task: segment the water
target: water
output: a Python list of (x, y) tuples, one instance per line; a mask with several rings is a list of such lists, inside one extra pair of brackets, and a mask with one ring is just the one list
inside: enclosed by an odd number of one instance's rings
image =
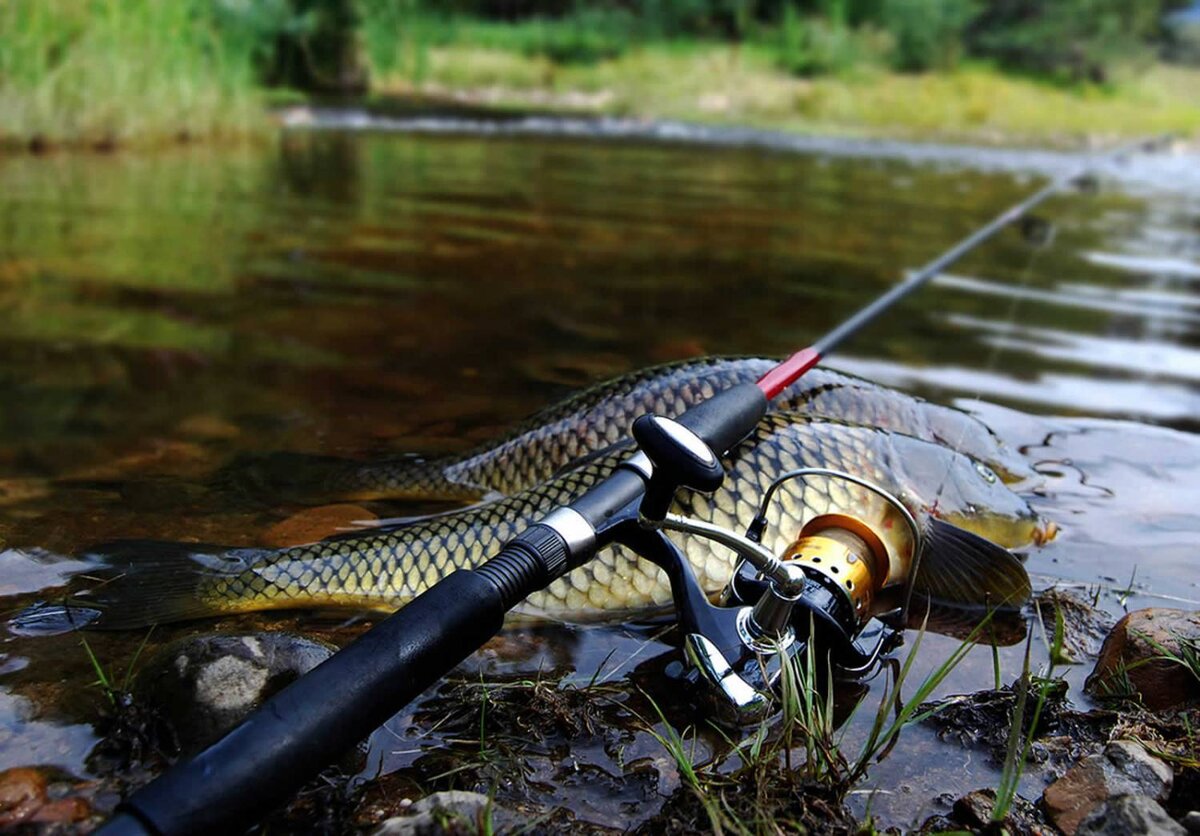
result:
[[(241, 454), (286, 450), (365, 458), (400, 451), (435, 453), (465, 448), (590, 381), (657, 362), (707, 353), (782, 354), (807, 343), (939, 251), (1076, 160), (1071, 155), (761, 140), (761, 135), (693, 135), (679, 130), (454, 133), (472, 124), (362, 124), (344, 117), (252, 149), (182, 149), (145, 157), (73, 155), (0, 159), (0, 591), (11, 612), (79, 567), (66, 558), (107, 537), (150, 537), (251, 545), (295, 507), (235, 499), (207, 491), (208, 476)], [(1107, 170), (1099, 194), (1058, 196), (1042, 210), (1054, 233), (1040, 248), (1009, 230), (854, 339), (831, 365), (976, 412), (1030, 455), (1047, 477), (1036, 504), (1064, 527), (1060, 538), (1028, 559), (1035, 585), (1069, 587), (1113, 613), (1147, 604), (1200, 608), (1195, 566), (1200, 500), (1200, 203), (1193, 188), (1195, 158), (1170, 154)], [(92, 668), (75, 637), (6, 637), (0, 652), (0, 766), (39, 762), (86, 776), (98, 700)], [(487, 674), (595, 673), (628, 695), (635, 683), (668, 701), (670, 648), (639, 627), (522, 631), (470, 663)], [(572, 807), (589, 822), (627, 824), (655, 810), (664, 789), (645, 767), (662, 753), (643, 733), (619, 757), (599, 744), (533, 758), (539, 803)], [(996, 769), (981, 756), (916, 728), (853, 798), (888, 823), (909, 826), (937, 809), (933, 795), (995, 784)], [(413, 737), (404, 714), (373, 739), (372, 766), (416, 780), (436, 736)], [(980, 650), (940, 689), (943, 694), (991, 686), (991, 653)], [(121, 674), (144, 636), (96, 635), (91, 643), (101, 661)], [(228, 619), (221, 627), (292, 627), (337, 637), (328, 620), (283, 615)], [(922, 648), (918, 670), (934, 668), (957, 641), (931, 635)], [(155, 630), (148, 646), (214, 627), (210, 622)], [(366, 510), (385, 518), (423, 509), (376, 502)], [(1007, 681), (1019, 670), (1019, 645), (1001, 653)], [(1079, 703), (1083, 665), (1067, 672)], [(1035, 798), (1041, 778), (1034, 772), (1022, 789)], [(705, 736), (698, 754), (721, 745)]]

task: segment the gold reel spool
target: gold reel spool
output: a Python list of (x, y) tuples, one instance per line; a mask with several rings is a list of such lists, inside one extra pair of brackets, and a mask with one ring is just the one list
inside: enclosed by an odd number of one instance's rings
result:
[(857, 518), (843, 514), (825, 514), (806, 522), (797, 539), (788, 547), (783, 556), (784, 561), (797, 560), (811, 570), (825, 575), (849, 600), (853, 610), (861, 624), (870, 618), (876, 595), (887, 580), (889, 563), (888, 551), (882, 540), (870, 526)]
[(781, 475), (766, 492), (760, 508), (758, 520), (765, 525), (767, 507), (776, 488), (789, 479), (821, 476), (845, 480), (875, 493), (900, 514), (910, 531), (912, 544), (909, 554), (893, 554), (873, 526), (858, 518), (844, 513), (823, 514), (807, 521), (796, 538), (782, 556), (783, 560), (799, 560), (809, 572), (817, 572), (828, 581), (827, 586), (838, 589), (861, 625), (871, 618), (876, 597), (884, 587), (908, 582), (924, 543), (921, 530), (911, 513), (897, 497), (875, 484), (850, 473), (826, 468), (803, 468)]

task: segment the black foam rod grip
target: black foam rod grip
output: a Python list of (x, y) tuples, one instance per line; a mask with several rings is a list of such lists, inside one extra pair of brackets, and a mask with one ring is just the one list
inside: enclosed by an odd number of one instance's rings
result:
[(455, 572), (263, 704), (234, 730), (192, 759), (177, 765), (125, 801), (118, 816), (99, 834), (130, 834), (140, 822), (148, 832), (167, 836), (237, 832), (251, 824), (379, 726), (499, 631), (508, 608), (549, 583), (565, 561), (565, 544), (553, 529), (536, 525), (478, 569)]
[(712, 397), (690, 408), (676, 419), (681, 424), (693, 431), (719, 455), (728, 451), (749, 434), (767, 412), (768, 402), (762, 391), (754, 383), (743, 383), (717, 393)]

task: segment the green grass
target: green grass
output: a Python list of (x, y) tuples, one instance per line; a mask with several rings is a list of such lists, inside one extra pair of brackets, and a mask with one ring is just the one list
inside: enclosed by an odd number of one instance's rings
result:
[(198, 0), (4, 0), (0, 9), (0, 146), (89, 146), (107, 148), (134, 143), (149, 144), (189, 139), (241, 136), (262, 130), (268, 123), (254, 80), (250, 47), (233, 28), (218, 30), (206, 4)]
[(153, 632), (152, 628), (146, 634), (131, 658), (123, 675), (118, 678), (115, 669), (106, 670), (84, 635), (79, 635), (80, 643), (96, 675), (96, 679), (91, 685), (100, 688), (110, 706), (116, 707), (124, 695), (128, 694), (133, 682), (135, 667)]
[(491, 23), (441, 38), (422, 48), (418, 74), (399, 62), (373, 63), (373, 87), (377, 92), (446, 94), (503, 108), (550, 108), (598, 114), (744, 125), (815, 133), (1014, 143), (1077, 143), (1085, 139), (1167, 132), (1200, 134), (1200, 70), (1163, 65), (1127, 71), (1111, 84), (1068, 86), (1010, 74), (980, 63), (952, 70), (917, 74), (895, 73), (870, 62), (854, 64), (842, 72), (802, 79), (779, 67), (777, 49), (769, 43), (728, 44), (704, 41), (643, 43), (614, 58), (590, 64), (565, 63), (504, 44), (492, 36), (472, 34), (497, 26)]
[[(507, 23), (433, 14), (415, 0), (362, 0), (363, 21), (358, 33), (371, 72), (372, 92), (440, 94), (505, 108), (537, 108), (835, 134), (997, 142), (1076, 142), (1085, 138), (1166, 132), (1200, 134), (1200, 70), (1158, 65), (1116, 72), (1108, 85), (1064, 85), (1006, 73), (982, 63), (918, 74), (893, 72), (894, 33), (821, 19), (790, 17), (779, 26), (750, 29), (741, 43), (696, 36), (673, 38), (673, 26), (636, 16), (621, 8), (585, 7), (560, 19), (533, 18)], [(185, 139), (242, 137), (269, 130), (266, 103), (278, 96), (261, 89), (257, 75), (287, 12), (282, 0), (240, 5), (184, 0), (4, 0), (0, 8), (0, 147), (156, 145)]]
[[(1035, 676), (1031, 673), (1030, 658), (1032, 631), (1027, 635), (1022, 671), (1017, 687), (1017, 695), (1011, 719), (1005, 757), (991, 817), (993, 822), (1002, 823), (1007, 817), (1016, 799), (1018, 786), (1030, 753), (1047, 700), (1057, 683), (1054, 673), (1056, 663), (1072, 663), (1065, 651), (1065, 625), (1061, 607), (1055, 607), (1055, 627), (1052, 639), (1047, 633), (1040, 606), (1035, 604), (1042, 636), (1047, 645), (1048, 667), (1044, 675)], [(1022, 737), (1026, 708), (1031, 690), (1036, 692), (1036, 702), (1028, 727), (1028, 732)]]
[(988, 615), (941, 664), (926, 676), (906, 699), (902, 697), (926, 630), (922, 625), (903, 663), (892, 662), (893, 677), (880, 677), (884, 685), (873, 724), (856, 756), (849, 757), (835, 724), (831, 667), (820, 659), (821, 649), (813, 647), (783, 667), (777, 691), (779, 714), (766, 720), (730, 751), (742, 762), (736, 770), (720, 769), (716, 763), (697, 768), (687, 742), (688, 730), (677, 731), (651, 701), (657, 716), (655, 725), (643, 720), (643, 724), (675, 762), (682, 781), (696, 798), (713, 832), (746, 833), (776, 833), (781, 817), (799, 816), (800, 820), (813, 813), (804, 800), (816, 792), (826, 804), (842, 805), (849, 792), (867, 776), (871, 765), (888, 756), (898, 742), (904, 728), (930, 715), (920, 707), (969, 653), (991, 621)]

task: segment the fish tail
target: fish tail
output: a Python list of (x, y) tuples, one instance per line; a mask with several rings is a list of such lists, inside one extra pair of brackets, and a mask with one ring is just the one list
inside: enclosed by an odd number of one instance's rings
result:
[(1030, 579), (1021, 561), (1010, 551), (980, 536), (939, 519), (931, 518), (925, 530), (925, 546), (912, 584), (914, 591), (944, 603), (986, 607), (1001, 610), (1019, 609), (1029, 600), (1032, 591)]
[(222, 594), (231, 580), (243, 575), (250, 566), (273, 553), (269, 550), (150, 540), (129, 540), (98, 545), (82, 556), (96, 567), (74, 576), (71, 590), (63, 599), (37, 602), (15, 616), (8, 627), (19, 634), (55, 634), (79, 629), (122, 630), (262, 607), (258, 603)]

